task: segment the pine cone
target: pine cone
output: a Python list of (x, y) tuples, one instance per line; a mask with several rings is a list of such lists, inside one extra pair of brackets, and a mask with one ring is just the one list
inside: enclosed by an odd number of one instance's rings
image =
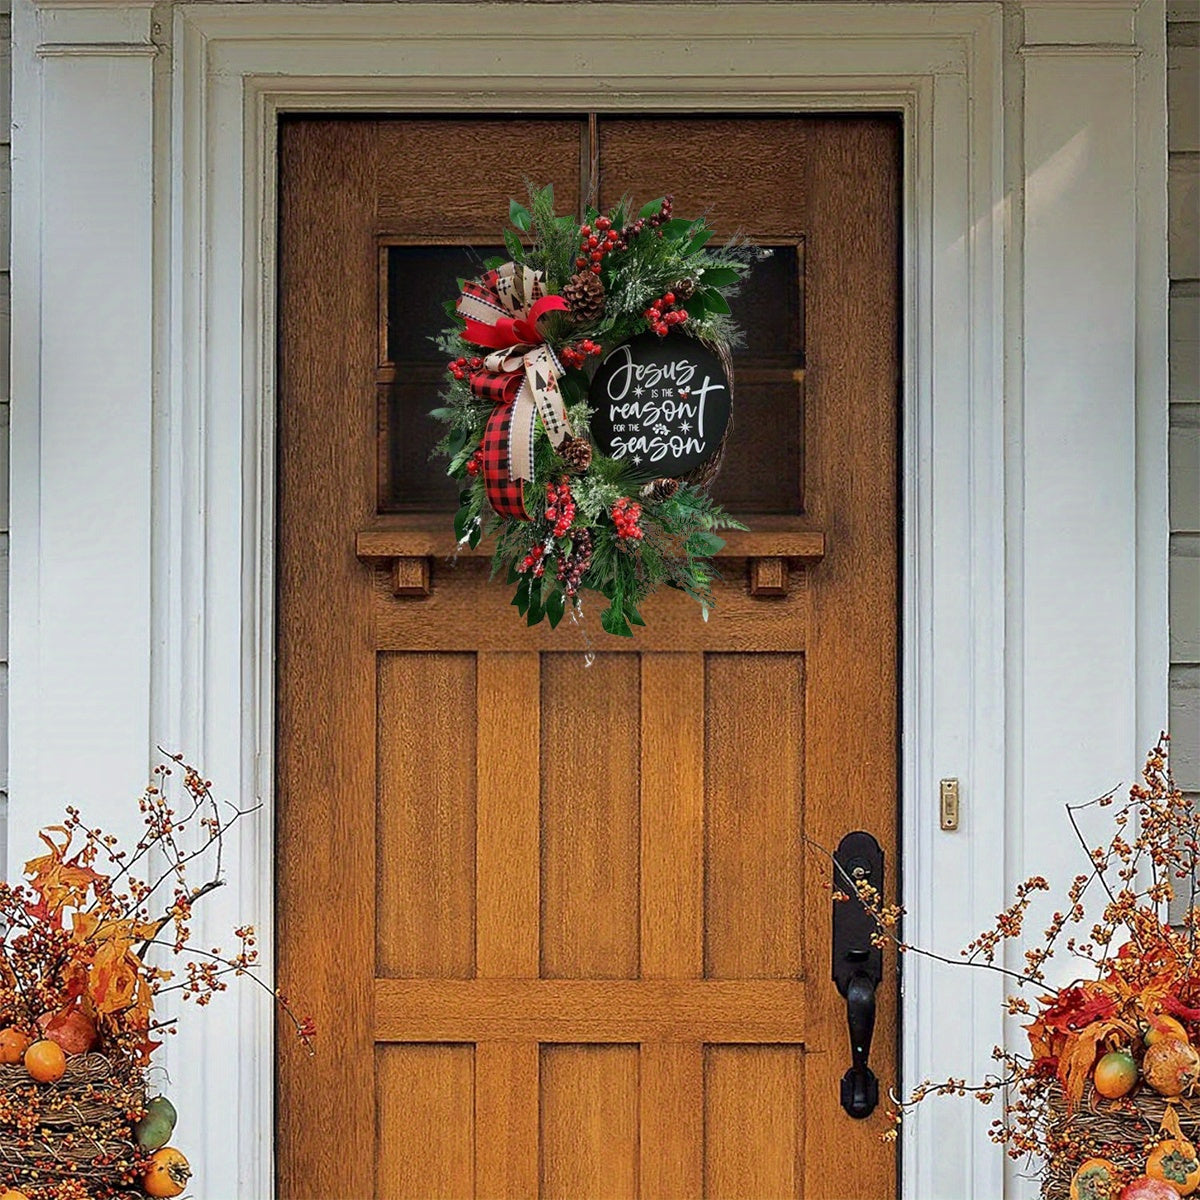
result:
[(691, 298), (694, 294), (696, 289), (696, 285), (695, 281), (689, 278), (682, 278), (674, 283), (669, 290), (674, 293), (678, 301), (685, 301)]
[(567, 301), (572, 318), (579, 324), (591, 323), (600, 317), (603, 312), (605, 303), (605, 291), (603, 283), (598, 277), (590, 272), (580, 272), (572, 277), (563, 288), (562, 297)]
[(674, 478), (664, 477), (653, 481), (642, 489), (642, 495), (653, 502), (662, 502), (674, 497), (680, 485), (680, 481)]
[(557, 451), (567, 468), (578, 474), (585, 473), (591, 464), (593, 452), (591, 444), (583, 437), (568, 437), (558, 446)]

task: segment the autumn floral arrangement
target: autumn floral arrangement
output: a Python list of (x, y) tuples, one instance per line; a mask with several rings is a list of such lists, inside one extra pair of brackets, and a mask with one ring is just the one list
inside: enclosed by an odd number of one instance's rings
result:
[[(221, 885), (221, 841), (231, 825), (252, 811), (233, 808), (224, 816), (201, 773), (174, 756), (158, 766), (140, 802), (145, 830), (131, 852), (121, 848), (115, 837), (85, 825), (79, 810), (68, 807), (64, 822), (41, 832), (46, 852), (25, 864), (26, 883), (0, 883), (0, 1200), (100, 1200), (181, 1195), (191, 1172), (185, 1155), (170, 1144), (177, 1116), (168, 1097), (152, 1094), (148, 1082), (153, 1053), (175, 1024), (156, 1015), (156, 1001), (170, 991), (203, 1007), (236, 976), (271, 990), (255, 973), (255, 932), (249, 925), (233, 931), (238, 947), (229, 953), (193, 945), (190, 924), (195, 903)], [(298, 1019), (284, 996), (275, 996), (303, 1043), (311, 1049), (313, 1023)], [(195, 886), (189, 879), (188, 868), (207, 867), (207, 880)], [(168, 776), (181, 774), (181, 800), (173, 801)]]
[[(896, 1115), (932, 1095), (973, 1095), (984, 1104), (1003, 1096), (1003, 1112), (992, 1124), (992, 1136), (1015, 1158), (1027, 1158), (1040, 1174), (1044, 1200), (1176, 1200), (1200, 1190), (1200, 1052), (1200, 961), (1197, 868), (1200, 864), (1200, 817), (1172, 781), (1165, 734), (1148, 756), (1142, 778), (1119, 805), (1114, 792), (1085, 804), (1067, 806), (1067, 816), (1090, 866), (1070, 883), (1062, 909), (1053, 913), (1040, 944), (1026, 951), (1023, 970), (1011, 971), (996, 961), (1005, 941), (1021, 937), (1033, 897), (1050, 889), (1047, 880), (1035, 875), (1018, 887), (1014, 903), (962, 952), (961, 962), (1010, 975), (1018, 990), (1007, 1001), (1009, 1014), (1028, 1017), (1029, 1053), (994, 1050), (999, 1071), (976, 1086), (959, 1079), (922, 1083), (898, 1106)], [(902, 909), (886, 905), (870, 888), (846, 882), (846, 895), (855, 891), (877, 920), (877, 942), (924, 954), (898, 939)], [(1088, 808), (1111, 809), (1113, 831), (1106, 844), (1091, 846), (1084, 832), (1080, 814)], [(1060, 950), (1078, 965), (1080, 978), (1054, 990), (1047, 986), (1046, 966)], [(1173, 921), (1169, 912), (1177, 895), (1186, 903)]]
[(459, 281), (460, 294), (444, 305), (452, 323), (438, 343), (450, 359), (442, 406), (432, 414), (449, 427), (439, 447), (461, 492), (454, 535), (474, 548), (485, 534), (496, 535), (492, 569), (517, 587), (513, 602), (529, 625), (581, 615), (581, 589), (591, 589), (608, 601), (600, 622), (606, 633), (627, 637), (643, 620), (638, 607), (655, 588), (667, 585), (689, 594), (707, 610), (712, 603), (713, 555), (725, 545), (715, 530), (740, 526), (708, 497), (730, 427), (732, 396), (730, 352), (738, 337), (728, 299), (760, 253), (737, 237), (716, 248), (706, 220), (674, 217), (670, 197), (654, 199), (635, 212), (627, 198), (607, 214), (588, 207), (583, 220), (555, 213), (552, 187), (532, 191), (529, 206), (512, 201), (505, 257), (490, 258), (478, 279)]

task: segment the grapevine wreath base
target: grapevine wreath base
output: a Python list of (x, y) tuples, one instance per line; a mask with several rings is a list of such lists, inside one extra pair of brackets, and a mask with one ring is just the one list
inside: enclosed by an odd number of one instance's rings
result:
[(116, 1061), (96, 1052), (69, 1057), (63, 1077), (49, 1087), (33, 1082), (22, 1064), (0, 1065), (0, 1170), (22, 1188), (40, 1194), (74, 1188), (89, 1196), (96, 1189), (108, 1196), (145, 1198), (131, 1177), (127, 1191), (113, 1184), (120, 1176), (120, 1162), (132, 1162), (137, 1153), (130, 1135), (130, 1114), (144, 1110), (147, 1096), (141, 1069), (132, 1063)]
[[(1049, 1124), (1048, 1155), (1042, 1185), (1043, 1200), (1074, 1200), (1071, 1183), (1082, 1165), (1090, 1159), (1100, 1159), (1112, 1163), (1120, 1178), (1131, 1179), (1143, 1175), (1147, 1160), (1147, 1149), (1164, 1138), (1164, 1119), (1173, 1132), (1193, 1143), (1200, 1138), (1200, 1103), (1182, 1098), (1168, 1100), (1150, 1091), (1140, 1091), (1134, 1096), (1113, 1100), (1101, 1097), (1089, 1086), (1080, 1104), (1071, 1110), (1060, 1087), (1052, 1088), (1047, 1110)], [(1113, 1191), (1112, 1200), (1117, 1200), (1118, 1189)]]
[(713, 556), (725, 544), (716, 529), (743, 528), (710, 499), (706, 490), (719, 467), (731, 420), (729, 354), (738, 337), (727, 299), (760, 253), (738, 238), (714, 250), (706, 221), (675, 218), (669, 197), (651, 201), (635, 217), (627, 200), (605, 215), (589, 208), (583, 222), (554, 212), (552, 187), (532, 192), (530, 207), (511, 203), (506, 258), (488, 260), (483, 276), (460, 284), (460, 295), (445, 306), (454, 323), (438, 341), (451, 360), (443, 405), (432, 414), (450, 427), (438, 448), (448, 457), (448, 474), (462, 485), (455, 536), (474, 547), (486, 533), (496, 537), (492, 569), (517, 586), (513, 602), (531, 626), (544, 618), (555, 627), (567, 611), (580, 615), (580, 591), (590, 588), (608, 600), (600, 622), (607, 633), (630, 637), (644, 599), (663, 584), (682, 590), (708, 610), (712, 603)]

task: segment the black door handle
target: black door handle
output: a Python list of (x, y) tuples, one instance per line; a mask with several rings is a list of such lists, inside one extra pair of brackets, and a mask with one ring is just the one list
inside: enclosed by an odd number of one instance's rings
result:
[(847, 1004), (847, 1017), (852, 1063), (841, 1082), (841, 1106), (850, 1116), (860, 1120), (870, 1115), (879, 1103), (879, 1082), (868, 1065), (876, 1008), (875, 992), (882, 977), (882, 951), (871, 942), (877, 925), (858, 894), (858, 884), (865, 883), (882, 896), (884, 863), (883, 852), (875, 838), (865, 831), (856, 831), (843, 837), (834, 856), (834, 895), (843, 897), (833, 901), (832, 977)]

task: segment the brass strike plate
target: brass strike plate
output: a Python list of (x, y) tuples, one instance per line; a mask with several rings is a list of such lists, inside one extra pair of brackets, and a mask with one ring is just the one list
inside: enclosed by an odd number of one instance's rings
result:
[(956, 831), (959, 827), (959, 783), (957, 779), (949, 778), (940, 780), (940, 826), (943, 831)]

